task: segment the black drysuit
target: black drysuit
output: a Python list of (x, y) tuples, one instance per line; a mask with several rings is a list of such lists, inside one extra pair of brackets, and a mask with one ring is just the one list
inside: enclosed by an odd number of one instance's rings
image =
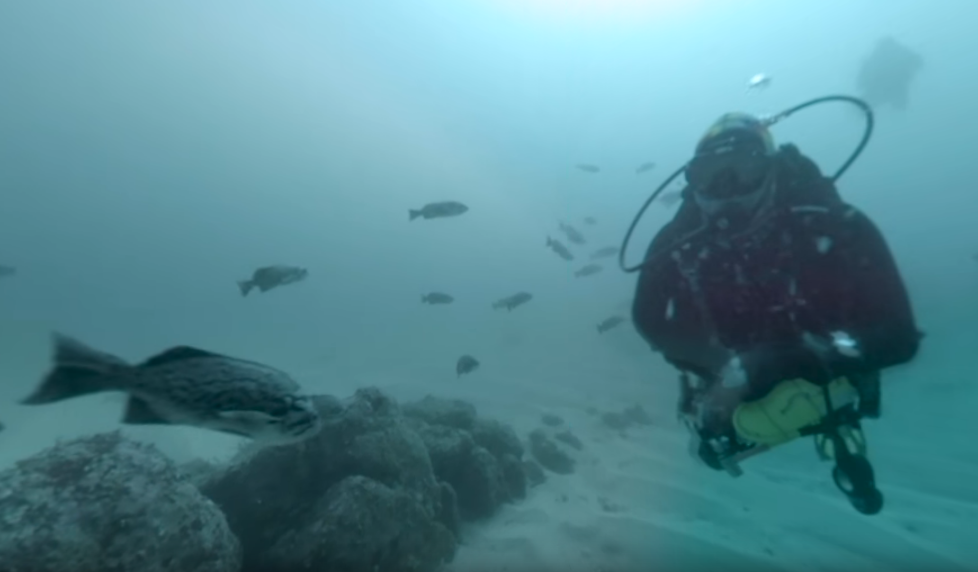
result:
[[(737, 355), (747, 376), (746, 401), (761, 397), (782, 380), (801, 378), (820, 384), (837, 377), (869, 374), (913, 359), (922, 336), (917, 329), (906, 289), (886, 243), (871, 219), (841, 200), (832, 182), (821, 175), (817, 166), (790, 144), (780, 148), (776, 162), (776, 189), (769, 215), (751, 232), (732, 239), (703, 224), (703, 216), (692, 198), (686, 200), (674, 219), (659, 232), (649, 248), (633, 303), (633, 320), (641, 336), (672, 365), (709, 381), (716, 380), (731, 357)], [(844, 332), (856, 342), (859, 356), (846, 355), (828, 344), (834, 332)], [(821, 340), (823, 344), (810, 344), (810, 339)]]

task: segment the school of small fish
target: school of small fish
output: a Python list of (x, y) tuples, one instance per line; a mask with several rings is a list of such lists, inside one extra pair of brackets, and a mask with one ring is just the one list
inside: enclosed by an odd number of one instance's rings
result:
[[(267, 365), (192, 346), (177, 346), (166, 349), (138, 364), (132, 364), (61, 333), (52, 336), (51, 366), (32, 393), (20, 401), (23, 405), (38, 406), (104, 392), (121, 392), (127, 396), (120, 422), (129, 425), (160, 425), (189, 426), (247, 438), (264, 447), (298, 442), (316, 435), (322, 426), (322, 420), (312, 400), (288, 374)], [(276, 289), (305, 281), (310, 275), (308, 268), (284, 264), (256, 267), (248, 277), (236, 281), (240, 295), (245, 298), (254, 291), (264, 294)], [(409, 221), (455, 218), (468, 213), (470, 208), (461, 202), (445, 200), (426, 204), (409, 210)], [(601, 273), (605, 267), (593, 261), (617, 256), (619, 249), (616, 245), (592, 249), (589, 262), (573, 272), (574, 277), (581, 278)], [(490, 309), (511, 312), (533, 300), (535, 295), (526, 291), (518, 291), (491, 302)], [(557, 230), (572, 245), (583, 248), (589, 243), (583, 233), (568, 221), (557, 221)], [(432, 291), (421, 295), (421, 303), (433, 306), (449, 306), (456, 301), (451, 293)], [(577, 258), (560, 239), (547, 235), (545, 246), (564, 261), (573, 261)], [(456, 377), (474, 373), (481, 365), (478, 358), (464, 354), (456, 362)], [(626, 322), (621, 315), (612, 315), (596, 324), (597, 333), (602, 334)], [(16, 267), (0, 264), (0, 279), (14, 278), (18, 273)], [(578, 169), (592, 175), (601, 171), (597, 165), (579, 164)], [(655, 163), (647, 162), (637, 167), (637, 174), (653, 169)], [(597, 226), (597, 219), (589, 215), (581, 220), (588, 226)]]

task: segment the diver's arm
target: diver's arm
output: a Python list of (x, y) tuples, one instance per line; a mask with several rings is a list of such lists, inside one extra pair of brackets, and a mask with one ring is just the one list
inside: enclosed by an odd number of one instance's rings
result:
[(632, 320), (638, 332), (654, 351), (660, 353), (667, 362), (680, 370), (692, 373), (705, 379), (713, 379), (732, 355), (730, 351), (711, 342), (709, 334), (686, 289), (679, 286), (683, 281), (674, 263), (670, 262), (643, 271), (640, 277), (632, 308)]
[(847, 211), (844, 256), (846, 277), (852, 282), (852, 293), (858, 313), (853, 319), (854, 325), (846, 333), (853, 338), (860, 356), (857, 367), (860, 373), (874, 371), (908, 362), (916, 355), (922, 335), (917, 328), (907, 290), (886, 241), (874, 223), (858, 210)]
[(837, 270), (850, 284), (851, 306), (857, 310), (846, 326), (840, 326), (837, 331), (851, 339), (853, 346), (833, 344), (832, 332), (820, 332), (821, 338), (800, 339), (790, 343), (760, 345), (740, 354), (743, 369), (751, 383), (761, 386), (772, 385), (784, 379), (803, 378), (816, 383), (824, 383), (836, 377), (870, 373), (910, 361), (917, 352), (921, 335), (916, 326), (907, 292), (889, 248), (881, 234), (871, 220), (854, 209), (849, 209), (841, 216), (836, 236), (839, 243), (835, 249), (840, 256)]

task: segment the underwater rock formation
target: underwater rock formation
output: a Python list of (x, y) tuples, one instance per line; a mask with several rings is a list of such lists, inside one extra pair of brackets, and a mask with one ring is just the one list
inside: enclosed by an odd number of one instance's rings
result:
[(281, 572), (319, 570), (350, 572), (430, 572), (454, 558), (462, 520), (489, 517), (504, 503), (525, 497), (527, 487), (522, 444), (510, 427), (478, 417), (470, 404), (428, 398), (407, 408), (406, 416), (396, 402), (374, 388), (360, 390), (345, 404), (328, 395), (314, 398), (325, 424), (318, 435), (302, 442), (272, 447), (246, 446), (229, 463), (218, 465), (198, 460), (177, 467), (152, 446), (128, 440), (116, 431), (64, 443), (25, 460), (0, 475), (0, 572), (55, 572), (107, 570), (114, 572)]
[(493, 420), (479, 418), (473, 405), (458, 400), (445, 400), (428, 396), (421, 400), (404, 406), (404, 414), (411, 419), (413, 426), (424, 442), (429, 453), (434, 471), (438, 479), (451, 485), (457, 496), (460, 515), (463, 520), (476, 520), (491, 517), (502, 504), (526, 498), (527, 481), (522, 459), (525, 451), (519, 439), (511, 428)]
[(244, 572), (301, 570), (384, 571), (431, 571), (455, 555), (458, 520), (455, 513), (454, 495), (449, 486), (436, 480), (425, 444), (401, 414), (398, 404), (375, 389), (360, 389), (346, 407), (339, 407), (335, 400), (321, 398), (324, 427), (316, 437), (300, 443), (251, 451), (215, 473), (200, 488), (224, 510), (232, 530), (240, 538), (244, 551)]
[(531, 453), (540, 466), (552, 472), (564, 475), (574, 473), (576, 463), (573, 457), (564, 450), (542, 429), (536, 429), (530, 433), (529, 437)]
[(17, 463), (0, 474), (0, 569), (5, 571), (68, 572), (107, 570), (122, 572), (238, 572), (241, 564), (241, 549), (220, 510), (179, 473), (173, 463), (152, 446), (127, 439), (115, 431), (64, 442)]

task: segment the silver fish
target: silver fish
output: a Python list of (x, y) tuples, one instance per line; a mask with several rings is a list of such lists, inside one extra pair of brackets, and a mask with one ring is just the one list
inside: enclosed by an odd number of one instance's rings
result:
[(478, 368), (481, 364), (475, 358), (469, 355), (464, 355), (458, 359), (456, 366), (457, 377), (459, 377), (464, 374), (470, 373)]
[(613, 257), (618, 254), (619, 248), (615, 246), (607, 246), (599, 249), (592, 253), (590, 258), (594, 260)]
[(466, 205), (455, 201), (441, 201), (427, 204), (419, 209), (409, 209), (409, 220), (412, 221), (419, 217), (427, 219), (454, 217), (466, 213), (469, 209)]
[(428, 294), (422, 295), (421, 302), (433, 305), (444, 304), (450, 304), (455, 300), (452, 296), (448, 294), (437, 292), (433, 292)]
[(495, 309), (505, 308), (509, 311), (530, 301), (534, 297), (529, 292), (519, 292), (518, 293), (501, 299), (492, 304), (492, 308)]
[(636, 174), (641, 174), (649, 171), (655, 168), (656, 163), (650, 161), (642, 164), (636, 168)]
[(768, 87), (771, 83), (773, 78), (765, 73), (757, 73), (748, 80), (746, 87), (746, 92), (764, 89)]
[(611, 329), (616, 327), (625, 322), (625, 318), (621, 316), (616, 315), (607, 318), (599, 323), (597, 326), (597, 330), (599, 333), (603, 333)]
[(602, 271), (603, 267), (601, 265), (592, 263), (585, 266), (575, 272), (574, 275), (577, 277), (583, 277), (593, 275), (598, 273)]
[(263, 293), (275, 288), (304, 280), (308, 275), (308, 270), (303, 268), (283, 265), (276, 265), (256, 269), (250, 279), (238, 281), (238, 285), (241, 292), (242, 296), (247, 296), (251, 290), (257, 287), (259, 291)]
[(564, 244), (558, 240), (551, 239), (548, 235), (546, 245), (554, 252), (563, 259), (567, 261), (573, 260), (574, 256)]
[(26, 405), (40, 405), (105, 391), (121, 391), (127, 394), (127, 404), (121, 423), (137, 425), (185, 425), (247, 437), (263, 445), (294, 443), (315, 435), (323, 424), (310, 398), (299, 394), (299, 385), (285, 373), (265, 365), (186, 346), (174, 347), (152, 357), (138, 365), (132, 365), (113, 355), (101, 352), (67, 336), (54, 334), (53, 366), (33, 393), (21, 402)]
[(15, 267), (3, 265), (0, 265), (0, 278), (5, 278), (15, 276), (17, 271)]
[(581, 163), (576, 165), (576, 168), (584, 172), (594, 174), (600, 172), (600, 168), (597, 165)]
[(582, 245), (586, 243), (586, 241), (582, 234), (574, 227), (564, 222), (559, 222), (559, 228), (565, 235), (570, 242), (577, 245)]
[(583, 220), (584, 223), (588, 225), (595, 225), (597, 222), (596, 218), (591, 216), (586, 216)]

